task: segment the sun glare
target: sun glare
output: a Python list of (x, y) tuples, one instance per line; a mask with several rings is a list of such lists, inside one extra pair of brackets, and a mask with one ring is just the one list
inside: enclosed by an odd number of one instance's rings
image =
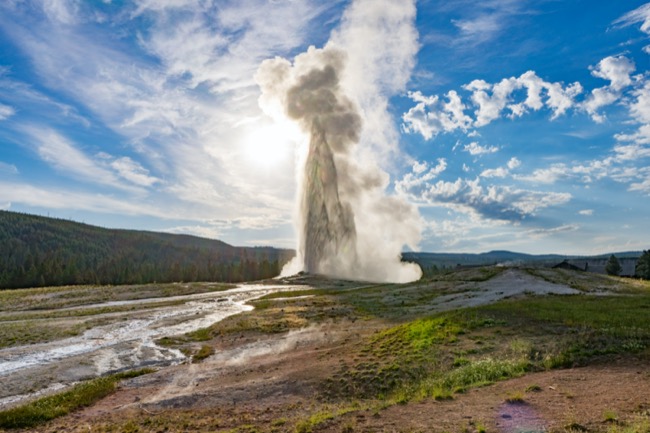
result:
[(297, 128), (292, 124), (288, 122), (278, 123), (269, 124), (256, 127), (247, 134), (244, 144), (244, 149), (245, 157), (252, 163), (257, 166), (269, 168), (277, 167), (291, 158), (293, 145), (297, 139)]

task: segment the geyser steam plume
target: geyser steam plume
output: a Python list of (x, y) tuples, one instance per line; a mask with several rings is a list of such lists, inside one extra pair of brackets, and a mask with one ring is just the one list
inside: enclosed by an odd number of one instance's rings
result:
[[(392, 234), (400, 223), (414, 219), (413, 208), (395, 197), (383, 196), (387, 175), (371, 164), (360, 165), (355, 159), (355, 145), (359, 142), (362, 129), (362, 118), (357, 107), (342, 89), (340, 77), (345, 65), (345, 51), (329, 47), (318, 49), (311, 47), (307, 52), (295, 57), (293, 65), (287, 59), (277, 58), (263, 62), (255, 77), (262, 90), (260, 105), (269, 114), (280, 113), (298, 122), (309, 137), (309, 145), (298, 176), (299, 190), (299, 241), (297, 259), (301, 268), (306, 271), (345, 278), (400, 282), (416, 280), (422, 273), (417, 265), (400, 263), (400, 252), (405, 242), (396, 242)], [(360, 219), (374, 227), (367, 227), (363, 233), (356, 228)]]

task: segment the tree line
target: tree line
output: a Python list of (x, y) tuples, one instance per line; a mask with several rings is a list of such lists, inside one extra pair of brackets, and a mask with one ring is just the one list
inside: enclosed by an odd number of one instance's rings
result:
[(293, 251), (264, 247), (235, 247), (220, 241), (189, 236), (141, 231), (107, 229), (69, 221), (0, 210), (0, 288), (15, 288), (83, 284), (140, 284), (156, 282), (201, 281), (236, 282), (257, 280), (277, 276), (283, 265), (294, 255)]
[[(639, 258), (636, 265), (635, 270), (635, 277), (643, 279), (650, 280), (650, 250), (644, 250), (642, 254)], [(619, 276), (622, 270), (622, 267), (617, 257), (612, 254), (609, 258), (606, 265), (605, 270), (608, 275), (614, 275)]]

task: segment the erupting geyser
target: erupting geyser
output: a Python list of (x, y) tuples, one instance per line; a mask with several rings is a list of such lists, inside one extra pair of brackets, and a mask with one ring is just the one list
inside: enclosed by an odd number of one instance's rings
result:
[(304, 189), (300, 204), (303, 227), (301, 249), (304, 261), (304, 270), (316, 273), (322, 273), (327, 270), (321, 268), (329, 257), (335, 257), (342, 253), (347, 259), (356, 263), (356, 233), (353, 214), (349, 205), (340, 201), (338, 190), (337, 174), (332, 150), (327, 141), (326, 134), (317, 120), (312, 127), (310, 143), (304, 173)]
[[(298, 173), (299, 193), (299, 241), (297, 259), (301, 268), (305, 271), (344, 278), (400, 282), (418, 279), (422, 272), (417, 265), (400, 263), (400, 250), (406, 242), (396, 242), (392, 235), (398, 225), (413, 219), (413, 208), (395, 197), (385, 197), (382, 192), (385, 187), (385, 174), (369, 162), (364, 167), (355, 160), (354, 146), (359, 142), (362, 129), (362, 118), (357, 107), (343, 92), (340, 79), (345, 63), (345, 51), (329, 47), (318, 49), (311, 47), (307, 52), (297, 56), (292, 65), (287, 59), (277, 58), (263, 62), (255, 78), (263, 91), (259, 103), (268, 114), (275, 115), (279, 113), (298, 122), (309, 137), (309, 145)], [(362, 232), (357, 227), (361, 216), (365, 221), (375, 225)]]

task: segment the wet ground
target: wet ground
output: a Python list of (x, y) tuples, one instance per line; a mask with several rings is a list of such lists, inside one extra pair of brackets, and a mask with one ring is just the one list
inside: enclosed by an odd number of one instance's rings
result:
[[(110, 324), (93, 327), (79, 336), (43, 343), (0, 349), (0, 379), (4, 385), (0, 389), (0, 409), (26, 399), (46, 392), (59, 390), (73, 383), (112, 372), (150, 366), (166, 366), (185, 362), (186, 356), (178, 350), (159, 346), (155, 341), (163, 337), (182, 334), (206, 327), (231, 315), (252, 309), (246, 302), (280, 289), (285, 291), (302, 286), (243, 285), (237, 288), (221, 292), (206, 293), (177, 297), (111, 302), (74, 307), (92, 309), (131, 305), (143, 307), (126, 313), (110, 313), (94, 315), (93, 320), (106, 319)], [(148, 304), (164, 301), (184, 301), (179, 305), (157, 308), (146, 308)]]

